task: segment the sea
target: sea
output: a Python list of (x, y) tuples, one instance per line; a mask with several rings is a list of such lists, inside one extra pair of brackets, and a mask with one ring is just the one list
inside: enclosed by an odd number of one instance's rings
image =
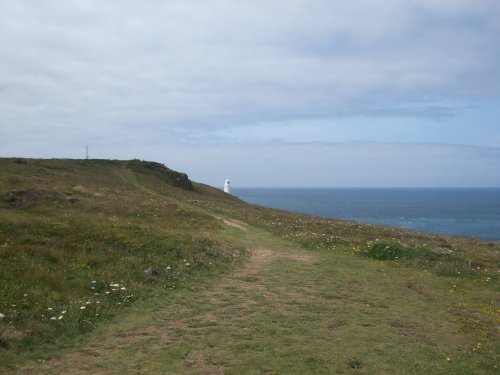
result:
[(268, 207), (318, 216), (350, 220), (367, 223), (380, 224), (423, 232), (468, 237), (475, 237), (491, 241), (500, 241), (500, 188), (233, 188), (232, 193), (246, 202)]

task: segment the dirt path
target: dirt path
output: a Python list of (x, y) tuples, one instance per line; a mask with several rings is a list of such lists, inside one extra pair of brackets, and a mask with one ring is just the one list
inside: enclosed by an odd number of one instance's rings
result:
[(228, 219), (221, 218), (214, 216), (215, 217), (221, 220), (226, 225), (242, 230), (247, 230), (248, 226), (247, 224), (240, 221)]
[(116, 175), (125, 183), (129, 184), (140, 191), (145, 192), (149, 194), (166, 200), (166, 201), (175, 202), (178, 206), (188, 210), (193, 210), (197, 212), (202, 212), (203, 214), (207, 214), (220, 221), (224, 224), (228, 226), (242, 230), (247, 230), (248, 224), (238, 220), (226, 218), (221, 217), (206, 211), (200, 208), (193, 205), (189, 205), (182, 201), (171, 196), (167, 197), (158, 193), (155, 191), (139, 183), (133, 171), (128, 169), (123, 165), (121, 169), (115, 171)]
[[(15, 372), (21, 374), (108, 374), (123, 373), (124, 366), (126, 373), (149, 373), (147, 363), (156, 363), (158, 354), (166, 347), (182, 340), (186, 341), (187, 347), (192, 346), (191, 350), (185, 349), (187, 354), (180, 361), (178, 370), (165, 373), (224, 374), (223, 367), (209, 362), (202, 350), (196, 350), (196, 336), (192, 331), (199, 327), (214, 327), (231, 324), (235, 332), (244, 333), (245, 310), (256, 312), (262, 301), (280, 310), (280, 299), (289, 298), (270, 290), (264, 281), (267, 275), (266, 267), (277, 261), (312, 263), (314, 259), (310, 254), (290, 253), (266, 247), (248, 249), (249, 256), (245, 263), (229, 275), (222, 276), (213, 285), (191, 294), (182, 293), (172, 296), (172, 300), (166, 301), (164, 305), (153, 311), (144, 311), (141, 319), (136, 320), (136, 316), (127, 317), (122, 326), (115, 324), (97, 336), (86, 342), (81, 348), (35, 365), (25, 367)], [(248, 227), (242, 223), (234, 221), (224, 220), (227, 225), (246, 231)], [(151, 373), (164, 373), (154, 368)]]
[[(46, 361), (12, 372), (16, 374), (172, 374), (216, 375), (267, 374), (448, 374), (446, 373), (490, 375), (498, 362), (496, 354), (479, 357), (477, 352), (469, 349), (475, 343), (473, 334), (463, 333), (449, 308), (462, 299), (454, 290), (451, 294), (443, 284), (442, 277), (407, 267), (391, 266), (383, 262), (368, 261), (361, 257), (320, 250), (310, 251), (296, 247), (252, 226), (245, 229), (229, 226), (219, 234), (247, 248), (249, 255), (245, 262), (231, 273), (199, 282), (193, 287), (165, 293), (162, 298), (143, 306), (139, 300), (124, 314), (108, 325), (102, 327), (78, 348)], [(481, 337), (481, 351), (494, 344)], [(475, 358), (484, 358), (484, 363), (476, 362)]]

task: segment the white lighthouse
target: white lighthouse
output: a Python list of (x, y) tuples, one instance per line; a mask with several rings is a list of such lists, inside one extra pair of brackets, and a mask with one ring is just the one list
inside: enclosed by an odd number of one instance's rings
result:
[(224, 188), (224, 192), (230, 194), (231, 194), (230, 180), (228, 179), (225, 180)]

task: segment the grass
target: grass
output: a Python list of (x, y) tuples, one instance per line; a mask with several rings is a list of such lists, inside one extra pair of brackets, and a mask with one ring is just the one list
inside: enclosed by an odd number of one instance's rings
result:
[[(61, 359), (51, 370), (56, 373), (64, 371), (63, 361), (71, 360), (76, 355), (85, 357), (85, 371), (119, 373), (140, 369), (152, 373), (215, 373), (238, 374), (282, 373), (301, 374), (386, 373), (419, 374), (426, 373), (487, 374), (495, 371), (497, 353), (494, 338), (478, 335), (474, 330), (466, 332), (449, 309), (460, 301), (470, 286), (463, 285), (455, 293), (449, 293), (440, 276), (420, 270), (325, 250), (313, 251), (300, 249), (257, 230), (249, 230), (243, 234), (232, 228), (223, 234), (227, 237), (236, 237), (251, 250), (256, 242), (274, 249), (273, 256), (259, 262), (256, 268), (246, 268), (218, 279), (212, 279), (168, 294), (168, 303), (156, 301), (150, 309), (134, 308), (115, 322), (99, 331), (96, 338), (79, 351)], [(480, 342), (480, 351), (471, 350)], [(485, 292), (478, 300), (487, 300)], [(101, 354), (106, 350), (112, 350), (106, 355)]]
[[(164, 168), (160, 164), (137, 161), (0, 159), (0, 314), (0, 371), (16, 373), (66, 373), (72, 371), (111, 373), (124, 372), (226, 374), (394, 373), (493, 374), (499, 361), (498, 244), (472, 239), (438, 236), (379, 226), (306, 216), (252, 206), (208, 186), (189, 182), (186, 176)], [(225, 226), (221, 220), (244, 222), (243, 229)]]
[(409, 247), (401, 245), (400, 243), (377, 242), (369, 245), (364, 253), (368, 257), (379, 260), (395, 260), (399, 259), (404, 260), (419, 259), (434, 260), (444, 258), (446, 259), (446, 255), (441, 255), (436, 253), (425, 247)]
[[(72, 161), (2, 160), (0, 238), (0, 312), (5, 316), (0, 322), (1, 341), (3, 365), (12, 365), (20, 355), (32, 352), (43, 352), (48, 347), (69, 345), (81, 335), (91, 331), (100, 324), (119, 314), (126, 306), (153, 296), (161, 290), (179, 287), (200, 274), (216, 274), (226, 269), (233, 259), (236, 250), (213, 238), (209, 232), (221, 225), (210, 216), (191, 212), (161, 197), (143, 193), (133, 186), (126, 186), (119, 176), (131, 163), (136, 170), (139, 162)], [(155, 277), (144, 273), (150, 266), (158, 271)], [(168, 172), (161, 181), (165, 185), (173, 172)]]

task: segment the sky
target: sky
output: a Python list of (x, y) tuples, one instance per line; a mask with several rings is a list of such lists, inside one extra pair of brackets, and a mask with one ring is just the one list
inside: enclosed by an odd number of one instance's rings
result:
[(500, 2), (496, 0), (251, 0), (0, 0), (0, 157), (84, 158), (86, 144), (91, 158), (154, 160), (188, 174), (192, 180), (220, 187), (228, 177), (234, 187), (500, 187)]

